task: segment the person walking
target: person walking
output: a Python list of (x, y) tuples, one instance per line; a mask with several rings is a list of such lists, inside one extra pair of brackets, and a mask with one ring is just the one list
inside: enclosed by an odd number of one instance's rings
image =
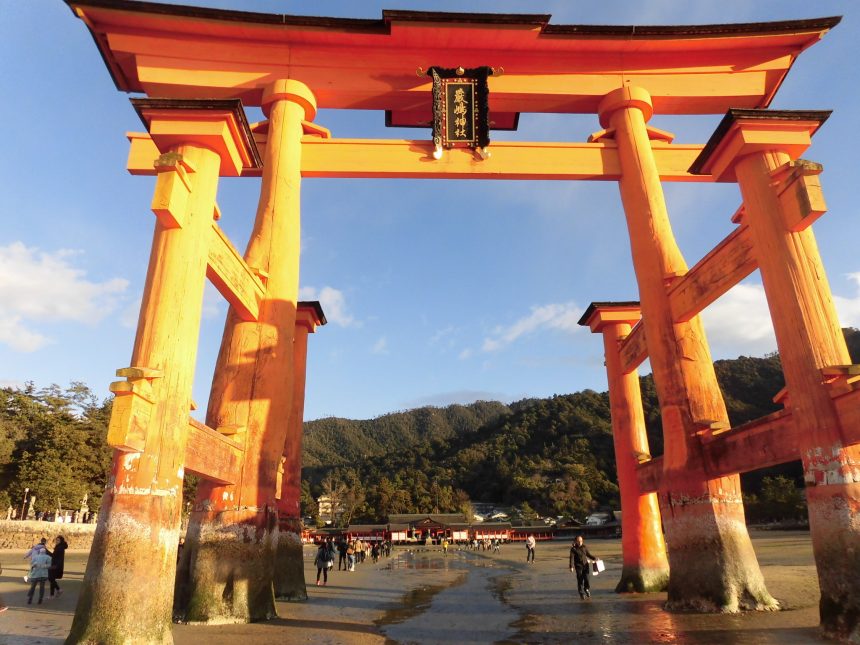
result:
[(53, 552), (47, 552), (51, 557), (51, 564), (49, 568), (48, 575), (50, 586), (50, 597), (54, 597), (55, 591), (57, 596), (62, 595), (62, 590), (59, 586), (56, 581), (63, 578), (64, 572), (64, 563), (65, 551), (69, 547), (64, 537), (61, 535), (55, 538)]
[(317, 568), (316, 585), (320, 586), (322, 576), (322, 585), (325, 586), (327, 584), (328, 570), (333, 567), (334, 557), (334, 551), (330, 537), (325, 542), (321, 543), (316, 555), (314, 562)]
[(339, 555), (338, 562), (338, 570), (339, 572), (343, 566), (343, 570), (348, 570), (348, 562), (347, 555), (348, 545), (345, 540), (341, 538), (337, 544), (337, 550)]
[(348, 545), (346, 553), (347, 553), (348, 571), (353, 572), (355, 571), (356, 555), (356, 544), (357, 543), (353, 542)]
[(27, 559), (32, 559), (34, 556), (47, 551), (47, 538), (42, 537), (39, 542), (35, 544), (25, 553), (24, 558)]
[(32, 601), (37, 583), (40, 586), (38, 604), (42, 604), (44, 596), (45, 584), (49, 577), (49, 568), (51, 565), (51, 556), (48, 555), (46, 550), (41, 550), (31, 557), (31, 566), (28, 578), (30, 584), (30, 588), (27, 597), (27, 604), (32, 604)]
[(570, 571), (576, 573), (578, 590), (581, 599), (587, 597), (591, 597), (589, 580), (590, 570), (590, 563), (599, 559), (590, 552), (585, 544), (582, 536), (578, 535), (575, 539), (571, 547), (570, 552), (569, 563)]
[[(5, 605), (2, 597), (0, 597), (0, 613), (7, 611), (8, 607), (8, 606)], [(2, 567), (2, 562), (0, 562), (0, 573), (1, 575), (3, 570)]]
[(536, 542), (535, 538), (533, 534), (529, 534), (526, 540), (527, 556), (527, 563), (534, 563), (535, 557), (535, 552)]

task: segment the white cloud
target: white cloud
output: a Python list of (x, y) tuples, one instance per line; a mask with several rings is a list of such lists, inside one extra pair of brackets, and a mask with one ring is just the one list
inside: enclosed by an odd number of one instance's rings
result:
[(856, 291), (853, 298), (849, 298), (838, 296), (834, 296), (834, 300), (842, 326), (860, 328), (860, 272), (847, 274), (845, 277), (854, 284)]
[(506, 327), (500, 326), (494, 329), (492, 335), (484, 340), (482, 347), (483, 352), (495, 352), (509, 345), (522, 337), (530, 334), (541, 329), (549, 329), (560, 330), (573, 333), (581, 329), (577, 323), (583, 311), (574, 301), (566, 303), (557, 303), (534, 307), (529, 315), (519, 319), (511, 325)]
[(741, 284), (737, 285), (701, 313), (711, 351), (714, 358), (734, 358), (741, 354), (745, 355), (760, 356), (776, 350), (776, 341), (763, 286), (759, 284)]
[(143, 296), (139, 295), (125, 306), (120, 314), (120, 322), (123, 327), (131, 329), (135, 329), (137, 326), (139, 318), (139, 314)]
[(459, 330), (453, 325), (450, 325), (438, 330), (431, 336), (429, 341), (431, 345), (443, 344), (449, 347), (453, 346), (455, 340), (451, 337)]
[(4, 388), (17, 389), (23, 389), (25, 384), (21, 381), (14, 379), (4, 379), (0, 378), (0, 387)]
[[(761, 284), (743, 283), (736, 286), (709, 307), (703, 311), (702, 316), (711, 350), (714, 358), (733, 358), (741, 354), (759, 356), (777, 350), (777, 345), (764, 289)], [(855, 292), (853, 297), (833, 296), (841, 326), (860, 327), (860, 272), (845, 275), (853, 285)]]
[(459, 353), (458, 358), (461, 360), (465, 360), (471, 357), (474, 353), (472, 349), (466, 348)]
[(50, 343), (50, 339), (39, 333), (28, 330), (23, 324), (20, 316), (6, 316), (5, 313), (0, 313), (0, 343), (5, 344), (18, 351), (25, 352), (31, 352), (37, 350)]
[(379, 355), (388, 355), (389, 351), (387, 347), (387, 339), (383, 336), (378, 339), (374, 344), (371, 349), (371, 353)]
[(353, 316), (349, 313), (343, 292), (337, 289), (327, 286), (319, 290), (311, 286), (300, 288), (299, 296), (300, 300), (319, 300), (326, 318), (328, 322), (343, 327), (348, 327), (357, 324)]
[(0, 248), (0, 341), (16, 350), (27, 352), (36, 350), (53, 341), (33, 327), (33, 323), (52, 323), (68, 321), (90, 324), (96, 324), (117, 307), (119, 295), (128, 287), (128, 280), (115, 278), (99, 283), (86, 280), (86, 271), (72, 266), (70, 261), (78, 252), (67, 250), (59, 250), (53, 253), (44, 252), (34, 247), (28, 247), (19, 241)]

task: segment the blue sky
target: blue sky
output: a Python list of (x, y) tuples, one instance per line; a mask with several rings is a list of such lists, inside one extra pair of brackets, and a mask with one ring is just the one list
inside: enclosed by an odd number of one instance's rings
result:
[[(574, 324), (589, 301), (638, 298), (617, 186), (608, 182), (537, 182), (305, 179), (302, 188), (302, 297), (321, 299), (330, 323), (310, 337), (306, 419), (330, 415), (364, 418), (421, 405), (544, 396), (606, 387), (601, 340)], [(154, 179), (127, 174), (125, 132), (143, 129), (126, 96), (116, 90), (84, 25), (58, 0), (0, 1), (0, 356), (0, 385), (13, 385), (32, 380), (39, 386), (81, 380), (106, 397), (115, 369), (128, 365), (154, 221), (149, 208)], [(843, 23), (800, 57), (772, 105), (779, 109), (835, 109), (805, 157), (824, 164), (823, 184), (830, 211), (814, 226), (843, 325), (860, 326), (860, 268), (855, 159), (860, 113), (856, 63), (860, 7), (848, 2), (673, 2), (609, 1), (598, 3), (548, 2), (314, 2), (212, 0), (190, 4), (268, 12), (378, 18), (382, 8), (551, 13), (554, 23), (665, 24), (760, 21), (844, 15)], [(670, 184), (664, 187), (677, 240), (690, 266), (731, 230), (730, 217), (741, 201), (736, 185)], [(706, 311), (705, 323), (715, 358), (763, 354), (776, 349), (759, 278), (756, 273)], [(493, 134), (495, 139), (581, 141), (600, 127), (593, 115), (522, 115), (518, 132)], [(219, 190), (222, 224), (238, 248), (244, 248), (256, 206), (258, 179), (225, 179)], [(205, 297), (194, 397), (204, 411), (227, 306), (212, 288)], [(382, 113), (322, 110), (316, 120), (338, 137), (429, 137), (429, 132), (386, 130)], [(721, 115), (653, 118), (652, 124), (676, 133), (678, 142), (705, 142)]]

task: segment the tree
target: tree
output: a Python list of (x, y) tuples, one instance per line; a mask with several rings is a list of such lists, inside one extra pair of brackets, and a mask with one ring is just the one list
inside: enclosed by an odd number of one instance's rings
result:
[(313, 498), (310, 488), (310, 483), (306, 480), (301, 480), (300, 499), (300, 511), (303, 517), (307, 517), (318, 518), (318, 505)]
[(345, 527), (349, 525), (356, 516), (362, 515), (365, 510), (364, 506), (366, 498), (365, 490), (357, 477), (352, 477), (349, 482), (345, 487), (345, 491), (342, 499), (343, 511), (340, 517), (339, 525)]
[[(36, 510), (47, 511), (77, 509), (86, 494), (90, 507), (97, 507), (104, 489), (111, 450), (106, 444), (107, 424), (110, 412), (110, 404), (99, 405), (89, 389), (79, 383), (75, 383), (64, 392), (56, 384), (28, 396), (37, 403), (38, 411), (28, 408), (29, 415), (17, 418), (18, 422), (25, 421), (29, 436), (18, 444), (17, 470), (13, 492), (20, 495), (26, 486), (36, 498)], [(11, 395), (17, 400), (19, 395)]]
[(474, 509), (467, 493), (461, 489), (455, 489), (453, 492), (453, 499), (455, 511), (463, 514), (465, 521), (469, 523), (473, 520), (474, 514)]
[(537, 518), (537, 514), (528, 502), (523, 502), (520, 506), (520, 512), (524, 520), (532, 520)]
[[(322, 482), (323, 493), (320, 499), (326, 498), (330, 507), (330, 520), (334, 525), (343, 512), (343, 502), (346, 491), (346, 487), (339, 479), (336, 474), (330, 473)], [(320, 518), (324, 520), (323, 513), (320, 513)]]

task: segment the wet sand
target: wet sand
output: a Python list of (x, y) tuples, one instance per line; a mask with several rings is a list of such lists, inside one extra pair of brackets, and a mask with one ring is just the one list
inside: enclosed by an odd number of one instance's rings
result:
[[(367, 645), (522, 643), (725, 644), (796, 644), (822, 642), (817, 631), (818, 589), (808, 532), (751, 532), (769, 591), (780, 601), (784, 611), (727, 615), (670, 614), (662, 610), (665, 594), (614, 594), (614, 587), (621, 572), (620, 540), (595, 540), (588, 543), (592, 552), (606, 560), (607, 571), (591, 579), (593, 598), (582, 601), (576, 592), (575, 576), (567, 569), (568, 542), (538, 543), (536, 564), (526, 564), (523, 544), (503, 545), (500, 555), (489, 552), (453, 551), (445, 558), (438, 548), (396, 549), (392, 557), (359, 565), (354, 573), (333, 571), (326, 586), (314, 587), (313, 548), (306, 548), (305, 558), (309, 597), (306, 603), (278, 603), (279, 618), (262, 624), (213, 626), (175, 625), (173, 631), (176, 645), (234, 645), (238, 642)], [(0, 645), (61, 644), (70, 626), (87, 553), (69, 550), (62, 597), (26, 606), (25, 562), (17, 552), (0, 552), (4, 572), (0, 578), (0, 599), (11, 608), (0, 615)]]

